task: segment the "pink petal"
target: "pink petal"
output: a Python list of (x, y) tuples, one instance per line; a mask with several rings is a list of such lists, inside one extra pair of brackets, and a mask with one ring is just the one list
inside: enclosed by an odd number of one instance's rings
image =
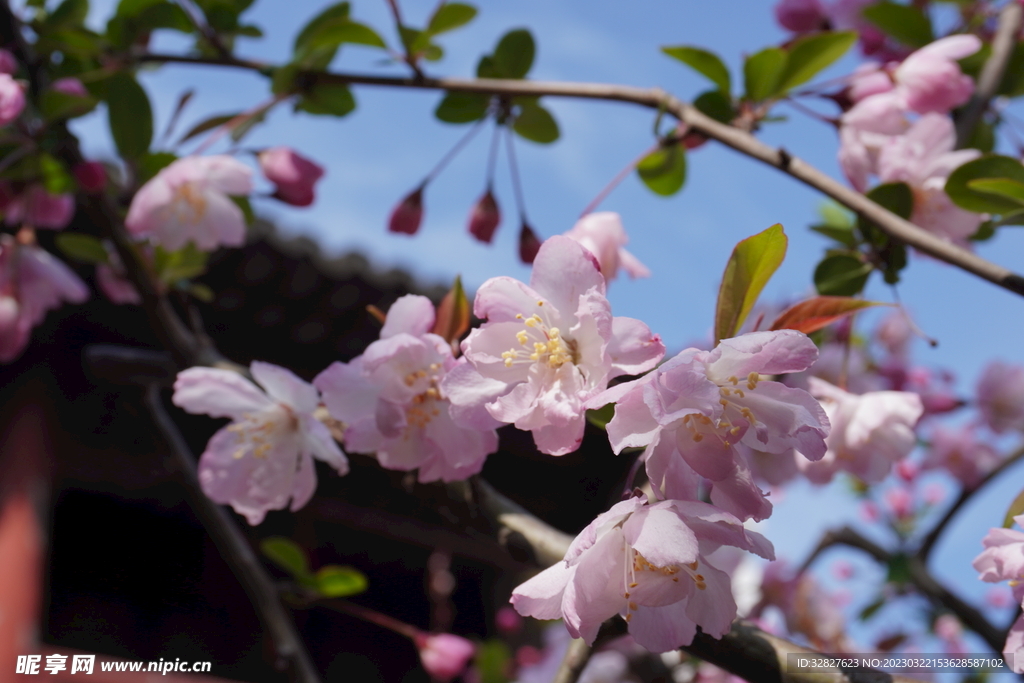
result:
[(519, 614), (545, 620), (562, 618), (561, 604), (566, 584), (571, 580), (576, 570), (567, 566), (565, 562), (558, 562), (517, 587), (512, 592), (511, 603)]
[(416, 295), (406, 295), (396, 300), (389, 309), (387, 313), (386, 321), (380, 333), (380, 338), (383, 339), (402, 332), (415, 336), (425, 334), (430, 331), (434, 324), (435, 318), (435, 311), (432, 303), (427, 297)]
[(612, 322), (612, 337), (608, 345), (608, 351), (612, 364), (611, 373), (612, 377), (624, 374), (633, 375), (645, 372), (655, 367), (665, 354), (665, 347), (659, 335), (653, 334), (648, 326), (639, 320), (623, 317), (615, 317)]
[(204, 414), (214, 417), (229, 417), (233, 419), (241, 419), (246, 413), (256, 413), (273, 406), (274, 402), (263, 392), (252, 383), (235, 372), (221, 369), (201, 367), (193, 367), (179, 373), (175, 382), (172, 402), (177, 406), (193, 414)]
[(663, 504), (656, 504), (639, 510), (628, 518), (622, 528), (626, 543), (631, 546), (647, 560), (656, 566), (665, 567), (692, 563), (698, 559), (698, 548), (697, 537), (679, 516), (674, 509)]
[(581, 296), (592, 288), (597, 288), (602, 295), (605, 291), (605, 282), (594, 257), (587, 249), (574, 240), (564, 236), (553, 236), (543, 243), (534, 262), (530, 284), (531, 288), (553, 304), (555, 308), (565, 318), (575, 313)]
[(254, 378), (266, 391), (273, 400), (288, 406), (298, 412), (307, 413), (312, 413), (319, 404), (319, 395), (315, 387), (299, 378), (289, 370), (269, 363), (254, 360), (249, 367)]

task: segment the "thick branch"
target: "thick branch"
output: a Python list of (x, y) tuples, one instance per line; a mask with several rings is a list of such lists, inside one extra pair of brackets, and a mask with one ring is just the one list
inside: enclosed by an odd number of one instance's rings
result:
[(966, 147), (971, 139), (976, 128), (1003, 80), (1024, 22), (1024, 9), (1019, 2), (1012, 0), (1001, 11), (997, 30), (992, 42), (992, 51), (979, 76), (974, 94), (960, 115), (957, 124), (957, 148)]
[(181, 472), (189, 502), (248, 595), (273, 644), (279, 661), (278, 668), (287, 669), (291, 681), (301, 683), (317, 683), (320, 679), (290, 616), (281, 604), (276, 587), (247, 541), (224, 509), (211, 501), (200, 488), (196, 474), (194, 455), (163, 406), (158, 385), (152, 384), (146, 388), (146, 403), (163, 437), (172, 451), (175, 464)]
[[(319, 83), (352, 84), (476, 93), (499, 96), (553, 96), (625, 102), (668, 112), (694, 130), (720, 142), (747, 156), (774, 167), (816, 189), (876, 224), (888, 235), (933, 257), (953, 265), (1015, 293), (1024, 295), (1024, 277), (980, 257), (967, 250), (941, 239), (893, 213), (786, 151), (769, 146), (747, 132), (712, 119), (693, 107), (657, 88), (641, 88), (622, 85), (489, 79), (428, 78), (420, 79), (341, 73), (309, 72), (299, 76), (299, 85), (304, 87)], [(147, 53), (138, 59), (145, 62), (166, 62), (225, 66), (266, 72), (272, 66), (247, 60), (213, 59)]]

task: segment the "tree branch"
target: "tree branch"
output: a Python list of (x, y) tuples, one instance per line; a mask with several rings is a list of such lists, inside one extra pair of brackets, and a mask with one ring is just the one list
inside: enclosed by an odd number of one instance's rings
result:
[[(831, 198), (876, 224), (886, 234), (926, 254), (955, 266), (1024, 297), (1024, 277), (932, 234), (893, 213), (788, 152), (765, 144), (749, 133), (710, 118), (695, 108), (660, 89), (595, 83), (528, 81), (496, 79), (410, 78), (324, 72), (307, 72), (299, 75), (297, 82), (300, 89), (320, 83), (367, 85), (474, 93), (498, 96), (552, 96), (625, 102), (668, 112), (690, 128), (743, 154), (778, 169)], [(268, 73), (272, 66), (248, 60), (189, 57), (150, 53), (137, 58), (143, 62), (215, 65), (252, 70)]]
[(957, 148), (965, 147), (973, 136), (975, 130), (991, 101), (995, 96), (1003, 80), (1024, 22), (1024, 9), (1019, 2), (1012, 0), (1005, 5), (1000, 14), (997, 31), (992, 41), (992, 52), (984, 65), (978, 78), (974, 94), (959, 116), (957, 124)]
[(276, 587), (247, 541), (224, 509), (210, 500), (200, 488), (196, 474), (195, 458), (174, 422), (163, 407), (158, 386), (151, 383), (146, 389), (146, 403), (163, 437), (170, 448), (185, 485), (185, 489), (191, 506), (210, 534), (219, 550), (245, 590), (272, 642), (278, 659), (277, 667), (287, 670), (291, 681), (299, 683), (319, 683), (319, 675), (289, 615), (280, 602)]
[(572, 639), (569, 644), (561, 664), (554, 678), (551, 683), (576, 683), (590, 659), (593, 649), (582, 639)]

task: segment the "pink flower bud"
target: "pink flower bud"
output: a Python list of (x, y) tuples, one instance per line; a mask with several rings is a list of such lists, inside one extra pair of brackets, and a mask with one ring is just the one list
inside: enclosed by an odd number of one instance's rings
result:
[(994, 586), (986, 593), (985, 600), (986, 604), (997, 609), (1005, 609), (1013, 604), (1013, 598), (1010, 590), (1003, 586)]
[(517, 633), (522, 629), (523, 621), (522, 617), (510, 606), (504, 606), (497, 611), (495, 618), (495, 625), (500, 632), (508, 635)]
[(74, 96), (85, 98), (90, 96), (88, 91), (79, 79), (71, 77), (66, 77), (54, 81), (51, 86), (52, 90)]
[(501, 219), (500, 210), (492, 193), (489, 188), (475, 205), (470, 215), (469, 232), (477, 239), (485, 243), (490, 243)]
[(14, 55), (8, 50), (4, 49), (0, 49), (0, 73), (4, 73), (12, 75), (16, 73), (18, 68), (18, 62)]
[(927, 486), (923, 491), (923, 498), (928, 505), (936, 505), (942, 503), (946, 496), (945, 490), (940, 484), (932, 483)]
[(905, 488), (900, 487), (887, 490), (884, 495), (886, 504), (897, 519), (907, 519), (913, 514), (913, 501), (911, 492)]
[(808, 32), (821, 28), (826, 18), (826, 10), (819, 0), (780, 0), (774, 7), (775, 16), (779, 24), (788, 30), (798, 33)]
[(423, 216), (423, 187), (421, 186), (405, 197), (393, 210), (390, 216), (388, 230), (393, 233), (402, 233), (412, 235), (417, 232), (421, 224)]
[(526, 222), (522, 223), (519, 238), (519, 256), (522, 262), (528, 264), (532, 264), (542, 243), (532, 229)]
[(919, 472), (919, 467), (915, 462), (907, 460), (900, 460), (895, 467), (895, 471), (899, 478), (908, 483), (912, 482), (916, 477)]
[(75, 204), (73, 195), (67, 194), (52, 195), (41, 185), (36, 184), (29, 187), (8, 205), (6, 212), (5, 219), (9, 224), (23, 223), (38, 228), (60, 230), (66, 227), (74, 216)]
[(860, 507), (860, 514), (862, 519), (870, 523), (878, 521), (880, 515), (877, 505), (872, 501), (863, 501)]
[(432, 635), (422, 634), (415, 638), (423, 667), (431, 677), (437, 680), (446, 682), (451, 680), (462, 673), (475, 653), (475, 646), (471, 641), (452, 634), (445, 633)]
[(95, 193), (103, 190), (106, 185), (107, 180), (107, 176), (105, 168), (100, 162), (91, 161), (89, 162), (83, 162), (74, 167), (73, 172), (82, 190), (88, 193)]
[(24, 90), (21, 84), (13, 79), (9, 74), (4, 73), (0, 73), (0, 126), (7, 125), (16, 119), (20, 114), (24, 108), (25, 102)]
[(283, 202), (296, 206), (309, 206), (315, 199), (314, 185), (324, 174), (324, 169), (312, 161), (298, 154), (290, 148), (281, 146), (263, 151), (257, 156), (265, 177), (277, 186), (277, 190), (273, 196)]
[(844, 581), (848, 580), (854, 576), (855, 572), (853, 565), (849, 562), (844, 560), (840, 560), (833, 563), (832, 568), (832, 572), (836, 579)]

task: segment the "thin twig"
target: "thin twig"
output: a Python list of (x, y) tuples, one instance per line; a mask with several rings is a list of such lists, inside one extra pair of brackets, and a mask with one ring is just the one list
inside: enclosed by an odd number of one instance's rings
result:
[(299, 683), (317, 683), (320, 679), (290, 616), (280, 602), (277, 589), (247, 541), (224, 509), (211, 501), (201, 490), (196, 473), (195, 458), (176, 425), (164, 408), (157, 384), (150, 384), (146, 389), (146, 402), (161, 434), (168, 444), (181, 475), (190, 504), (211, 536), (222, 555), (245, 590), (272, 642), (278, 659), (277, 667), (288, 671), (290, 680)]
[(573, 639), (569, 644), (559, 669), (551, 683), (576, 683), (590, 659), (593, 649), (582, 639)]
[(967, 146), (990, 103), (997, 93), (1005, 75), (1024, 22), (1024, 9), (1019, 2), (1012, 0), (1005, 5), (1000, 14), (997, 30), (992, 42), (992, 50), (979, 75), (974, 94), (960, 115), (957, 124), (957, 147), (961, 148)]
[[(343, 73), (309, 72), (299, 76), (305, 84), (327, 83), (425, 89), (512, 96), (554, 96), (626, 102), (654, 109), (664, 109), (693, 130), (718, 141), (749, 157), (771, 166), (816, 189), (876, 224), (886, 234), (926, 254), (955, 266), (1024, 297), (1024, 277), (930, 233), (902, 218), (786, 151), (769, 146), (747, 132), (715, 120), (658, 88), (644, 88), (611, 84), (483, 79), (430, 78), (416, 79)], [(243, 60), (213, 59), (160, 54), (147, 54), (139, 57), (139, 61), (227, 66), (265, 72), (270, 65)]]

